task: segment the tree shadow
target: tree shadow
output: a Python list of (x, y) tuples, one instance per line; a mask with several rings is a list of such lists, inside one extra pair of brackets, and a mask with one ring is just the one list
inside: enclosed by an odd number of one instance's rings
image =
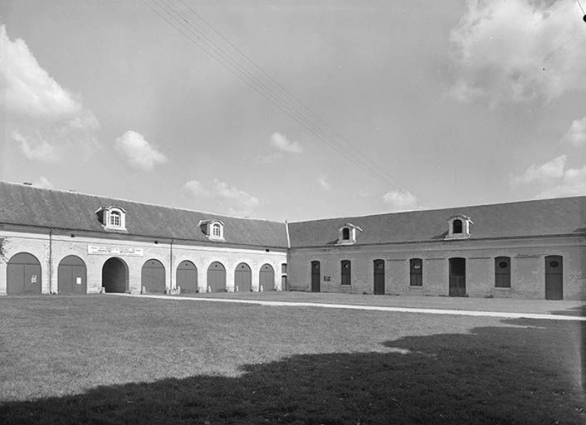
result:
[(21, 402), (8, 402), (0, 405), (0, 424), (42, 423), (55, 424), (125, 424), (129, 423), (168, 424), (239, 424), (262, 423), (311, 424), (380, 424), (403, 423), (426, 424), (586, 424), (584, 389), (586, 382), (586, 365), (583, 360), (586, 323), (519, 319), (504, 321), (504, 326), (475, 328), (468, 334), (443, 334), (427, 336), (410, 336), (385, 343), (383, 352), (314, 354), (295, 355), (276, 362), (243, 366), (241, 377), (195, 376), (184, 379), (165, 379), (151, 383), (133, 383), (93, 388), (83, 394)]

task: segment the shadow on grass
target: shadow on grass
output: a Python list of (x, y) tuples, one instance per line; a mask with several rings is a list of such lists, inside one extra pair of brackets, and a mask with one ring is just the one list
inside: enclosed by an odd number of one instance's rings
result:
[(296, 355), (270, 364), (245, 365), (241, 377), (195, 376), (184, 379), (166, 379), (151, 383), (134, 383), (93, 388), (84, 394), (22, 402), (8, 402), (0, 406), (0, 424), (56, 423), (79, 424), (87, 423), (118, 424), (136, 423), (163, 424), (195, 423), (208, 424), (230, 423), (347, 424), (434, 423), (457, 424), (523, 424), (586, 423), (583, 388), (585, 373), (580, 364), (583, 360), (586, 323), (522, 320), (506, 321), (509, 326), (477, 328), (468, 334), (449, 334), (407, 337), (385, 343), (386, 351), (381, 352)]

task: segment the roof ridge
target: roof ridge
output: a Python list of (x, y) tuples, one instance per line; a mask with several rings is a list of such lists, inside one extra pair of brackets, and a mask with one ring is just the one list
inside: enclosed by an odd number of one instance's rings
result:
[(457, 206), (441, 208), (411, 210), (392, 212), (387, 212), (363, 215), (347, 216), (342, 216), (327, 218), (323, 218), (312, 220), (304, 220), (289, 222), (291, 224), (331, 221), (338, 220), (348, 220), (369, 218), (393, 215), (408, 214), (432, 212), (448, 211), (452, 211), (456, 209), (475, 208), (483, 208), (495, 206), (509, 206), (523, 204), (538, 203), (550, 201), (568, 200), (575, 199), (586, 199), (586, 195), (573, 196), (552, 198), (544, 198), (506, 202), (481, 204)]
[(111, 200), (112, 201), (120, 201), (137, 204), (169, 209), (196, 213), (214, 215), (212, 216), (231, 218), (242, 220), (247, 220), (262, 221), (271, 223), (284, 224), (284, 222), (260, 218), (246, 217), (242, 217), (212, 212), (172, 206), (164, 205), (148, 202), (139, 201), (95, 194), (73, 190), (40, 187), (33, 184), (28, 184), (5, 181), (0, 181), (0, 184), (7, 184), (21, 187), (24, 186), (28, 188), (33, 188), (39, 190), (51, 191), (83, 196), (94, 197)]

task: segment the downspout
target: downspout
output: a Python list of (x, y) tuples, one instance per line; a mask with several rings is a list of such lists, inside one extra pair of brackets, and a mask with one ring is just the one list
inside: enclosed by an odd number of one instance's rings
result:
[(48, 261), (49, 271), (49, 294), (53, 294), (52, 287), (52, 271), (53, 267), (52, 254), (52, 235), (53, 229), (49, 229), (49, 257)]
[(170, 293), (172, 293), (173, 289), (172, 287), (173, 277), (173, 239), (171, 239), (170, 246), (170, 268), (169, 266), (170, 272)]

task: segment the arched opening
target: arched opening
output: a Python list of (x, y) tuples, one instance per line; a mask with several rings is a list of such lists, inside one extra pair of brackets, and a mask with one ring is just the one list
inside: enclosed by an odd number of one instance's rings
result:
[(264, 264), (260, 270), (260, 275), (259, 284), (263, 291), (275, 291), (275, 277), (274, 270), (272, 266), (268, 264)]
[(144, 293), (148, 293), (161, 294), (165, 293), (166, 286), (165, 269), (162, 263), (155, 259), (150, 259), (143, 264), (141, 275), (141, 283)]
[(245, 263), (239, 263), (235, 270), (235, 280), (234, 284), (235, 286), (234, 290), (240, 292), (250, 292), (252, 289), (252, 276), (250, 267)]
[(41, 265), (37, 258), (31, 254), (27, 253), (18, 253), (9, 260), (7, 267), (7, 295), (37, 295), (42, 293), (42, 282)]
[(102, 268), (102, 286), (107, 293), (123, 293), (128, 291), (128, 268), (124, 261), (118, 258), (112, 257), (105, 262)]
[(207, 274), (207, 284), (211, 292), (226, 292), (226, 271), (224, 266), (219, 262), (214, 262), (209, 266)]
[(85, 263), (82, 259), (74, 255), (70, 255), (62, 259), (58, 267), (58, 293), (62, 295), (67, 294), (87, 294), (87, 272)]
[(181, 293), (196, 293), (198, 289), (198, 276), (197, 267), (190, 261), (182, 261), (177, 268), (176, 281), (176, 285), (181, 289)]
[(374, 276), (374, 295), (385, 295), (385, 261), (381, 259), (378, 259), (373, 261), (374, 272), (373, 270)]
[(320, 266), (320, 262), (318, 261), (312, 261), (311, 264), (311, 292), (320, 292), (321, 274)]

